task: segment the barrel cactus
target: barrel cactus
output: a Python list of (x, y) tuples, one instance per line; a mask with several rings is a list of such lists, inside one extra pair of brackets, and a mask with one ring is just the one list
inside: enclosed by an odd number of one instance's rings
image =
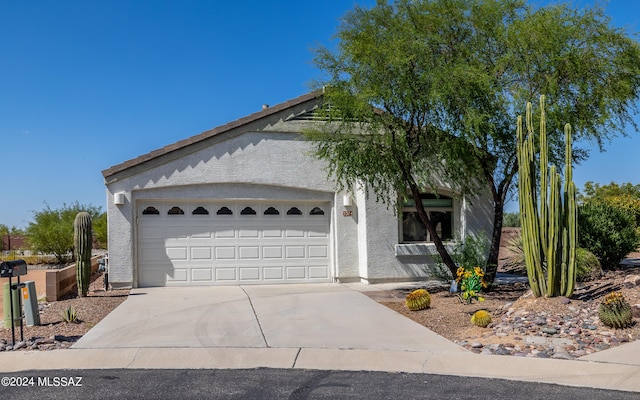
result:
[(491, 317), (489, 312), (485, 310), (478, 310), (473, 314), (471, 318), (471, 322), (475, 325), (483, 328), (487, 327), (492, 321)]
[(430, 295), (427, 290), (423, 289), (417, 289), (408, 294), (405, 301), (406, 306), (412, 311), (416, 311), (428, 308), (430, 305), (431, 299)]
[(599, 307), (598, 314), (601, 321), (606, 326), (616, 329), (624, 328), (630, 326), (633, 322), (633, 316), (631, 306), (620, 292), (613, 292), (606, 295)]
[(79, 296), (83, 297), (87, 296), (89, 288), (91, 272), (92, 229), (91, 215), (86, 212), (81, 212), (76, 215), (74, 222), (74, 249), (76, 264), (76, 277)]

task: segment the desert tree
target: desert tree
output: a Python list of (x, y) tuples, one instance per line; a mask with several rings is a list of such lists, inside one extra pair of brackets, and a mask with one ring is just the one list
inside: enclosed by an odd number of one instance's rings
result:
[(452, 274), (456, 267), (427, 213), (421, 205), (420, 193), (445, 181), (461, 196), (489, 194), (493, 202), (493, 228), (485, 278), (491, 282), (495, 278), (505, 203), (514, 194), (513, 181), (517, 173), (515, 120), (523, 113), (527, 102), (536, 102), (540, 95), (546, 95), (549, 161), (561, 162), (564, 152), (562, 124), (569, 122), (573, 127), (573, 160), (577, 163), (589, 156), (586, 149), (596, 143), (601, 148), (629, 127), (638, 130), (632, 118), (640, 92), (640, 47), (629, 33), (613, 26), (601, 7), (574, 9), (565, 4), (534, 8), (519, 0), (397, 0), (392, 2), (380, 1), (372, 8), (355, 7), (344, 16), (337, 31), (335, 49), (321, 46), (315, 49), (315, 63), (323, 74), (317, 85), (325, 87), (325, 110), (329, 120), (325, 127), (309, 135), (316, 145), (316, 156), (327, 161), (330, 173), (347, 190), (356, 182), (364, 183), (380, 200), (397, 205), (398, 198), (409, 197), (415, 201), (418, 216), (430, 234), (439, 253)]

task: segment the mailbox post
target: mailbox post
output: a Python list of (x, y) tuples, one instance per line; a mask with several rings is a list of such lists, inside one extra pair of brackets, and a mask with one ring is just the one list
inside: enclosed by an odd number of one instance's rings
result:
[[(0, 263), (0, 277), (5, 277), (9, 279), (10, 295), (10, 302), (11, 324), (13, 345), (15, 345), (15, 320), (13, 300), (14, 298), (13, 291), (21, 289), (24, 285), (20, 283), (20, 276), (27, 275), (27, 263), (23, 260), (16, 260), (12, 261), (8, 261)], [(22, 307), (18, 305), (20, 323), (21, 341), (24, 340), (23, 334), (22, 313)], [(12, 281), (12, 277), (17, 277), (17, 284), (13, 286)], [(20, 302), (20, 296), (18, 296), (18, 302)]]

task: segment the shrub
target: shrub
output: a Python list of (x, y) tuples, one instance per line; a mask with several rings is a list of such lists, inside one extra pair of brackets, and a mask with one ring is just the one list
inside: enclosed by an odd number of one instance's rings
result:
[(620, 261), (629, 253), (636, 250), (640, 241), (633, 217), (623, 210), (605, 202), (588, 202), (578, 208), (578, 225), (579, 247), (585, 248), (592, 252), (599, 260), (603, 269), (617, 267)]
[(76, 309), (72, 306), (68, 306), (68, 307), (64, 309), (61, 313), (62, 320), (67, 323), (77, 323), (79, 322), (77, 313)]
[(97, 218), (100, 214), (100, 208), (89, 205), (82, 205), (77, 202), (70, 205), (64, 204), (61, 208), (55, 209), (51, 209), (47, 203), (45, 209), (34, 213), (34, 222), (29, 223), (26, 232), (27, 238), (32, 250), (38, 252), (45, 254), (52, 254), (58, 259), (60, 263), (67, 263), (72, 258), (73, 252), (73, 223), (77, 214), (82, 211), (88, 212), (93, 217)]
[(601, 276), (602, 272), (602, 267), (597, 257), (593, 253), (586, 249), (582, 248), (576, 248), (576, 281), (582, 282), (594, 280)]
[(509, 227), (520, 227), (521, 225), (520, 220), (520, 216), (519, 212), (512, 212), (508, 213), (504, 213), (503, 218), (503, 225), (502, 225), (504, 228)]

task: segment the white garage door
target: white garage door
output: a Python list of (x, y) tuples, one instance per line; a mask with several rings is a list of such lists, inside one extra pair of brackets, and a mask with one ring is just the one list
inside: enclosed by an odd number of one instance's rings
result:
[(329, 203), (296, 203), (235, 201), (215, 203), (145, 202), (138, 205), (138, 286), (150, 286), (205, 285), (230, 284), (268, 284), (314, 282), (330, 282), (329, 232), (330, 210)]

